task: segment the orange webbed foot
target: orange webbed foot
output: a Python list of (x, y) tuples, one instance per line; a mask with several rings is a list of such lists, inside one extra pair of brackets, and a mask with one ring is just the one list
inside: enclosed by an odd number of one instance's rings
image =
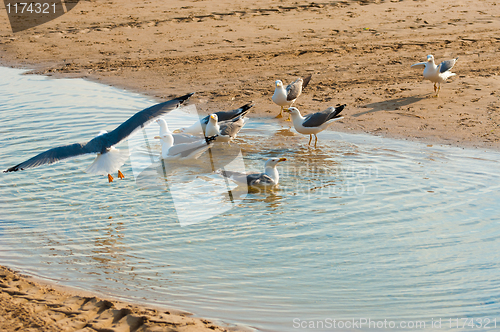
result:
[(110, 173), (109, 175), (108, 173), (108, 180), (109, 182), (113, 182), (113, 178)]
[(118, 172), (118, 178), (120, 179), (124, 179), (125, 177), (121, 171), (119, 169)]

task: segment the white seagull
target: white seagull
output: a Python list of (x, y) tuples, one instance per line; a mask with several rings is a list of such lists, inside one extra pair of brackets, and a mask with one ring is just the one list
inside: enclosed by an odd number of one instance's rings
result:
[(323, 111), (306, 115), (305, 117), (302, 117), (299, 110), (295, 107), (291, 107), (284, 110), (292, 115), (291, 116), (295, 130), (300, 133), (306, 135), (310, 135), (310, 139), (308, 144), (311, 144), (312, 136), (314, 135), (316, 139), (315, 142), (315, 148), (318, 140), (316, 134), (322, 131), (328, 127), (332, 122), (339, 120), (343, 118), (339, 116), (339, 113), (345, 108), (346, 104), (336, 107), (330, 107)]
[(121, 152), (113, 147), (128, 137), (134, 132), (152, 121), (156, 118), (177, 108), (195, 93), (191, 93), (184, 96), (173, 99), (150, 107), (139, 112), (134, 115), (111, 132), (102, 131), (98, 136), (85, 143), (77, 143), (53, 148), (37, 155), (28, 160), (7, 169), (3, 172), (13, 172), (36, 167), (46, 164), (51, 164), (61, 160), (87, 154), (98, 154), (92, 165), (86, 171), (87, 173), (102, 174), (107, 174), (109, 182), (113, 182), (112, 172), (118, 171), (118, 178), (124, 178), (123, 174), (119, 169), (124, 163), (126, 159)]
[(162, 159), (171, 160), (192, 160), (197, 159), (207, 150), (212, 146), (216, 137), (203, 138), (193, 142), (187, 143), (174, 144), (174, 136), (170, 133), (166, 133), (161, 136), (155, 136), (156, 139), (161, 139), (162, 154), (161, 155)]
[(228, 142), (235, 138), (247, 121), (249, 119), (244, 117), (245, 114), (239, 116), (231, 120), (222, 122), (218, 122), (218, 118), (217, 114), (210, 114), (208, 124), (206, 125), (205, 136), (208, 137), (219, 135), (216, 139), (217, 142)]
[(279, 182), (279, 174), (276, 168), (277, 164), (287, 160), (286, 158), (269, 158), (265, 163), (265, 169), (264, 173), (248, 173), (220, 170), (216, 171), (223, 176), (234, 181), (239, 185), (251, 187), (264, 188), (270, 188), (276, 186)]
[(283, 114), (284, 107), (292, 106), (295, 101), (300, 95), (302, 91), (308, 84), (312, 76), (312, 75), (303, 78), (299, 78), (290, 84), (285, 88), (281, 80), (275, 80), (275, 90), (272, 99), (273, 102), (281, 107), (280, 113), (276, 118), (282, 118)]
[(425, 79), (429, 80), (434, 83), (434, 92), (436, 93), (436, 97), (438, 97), (442, 82), (443, 84), (448, 78), (457, 75), (450, 71), (453, 67), (458, 59), (458, 57), (454, 59), (448, 60), (442, 62), (438, 65), (435, 64), (433, 55), (428, 55), (426, 62), (417, 63), (410, 66), (413, 68), (424, 68), (423, 75)]
[(162, 137), (167, 134), (171, 134), (172, 135), (174, 140), (173, 145), (181, 144), (185, 143), (189, 143), (193, 142), (198, 141), (204, 137), (200, 136), (196, 136), (187, 134), (172, 133), (169, 129), (166, 120), (162, 118), (160, 118), (155, 121), (159, 124), (160, 128), (159, 136)]

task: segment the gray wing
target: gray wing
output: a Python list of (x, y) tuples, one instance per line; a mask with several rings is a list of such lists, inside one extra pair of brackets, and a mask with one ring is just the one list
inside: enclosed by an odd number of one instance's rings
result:
[(299, 97), (302, 91), (307, 85), (311, 79), (312, 75), (303, 78), (299, 78), (290, 84), (286, 87), (287, 96), (287, 100), (290, 101), (295, 99)]
[(438, 66), (440, 67), (439, 70), (440, 73), (443, 73), (447, 71), (452, 69), (456, 62), (458, 58), (457, 56), (457, 58), (449, 60), (444, 61)]
[(169, 148), (168, 152), (168, 156), (172, 156), (171, 157), (175, 156), (180, 155), (180, 157), (184, 158), (197, 151), (202, 152), (207, 148), (208, 148), (208, 143), (204, 140), (198, 140), (197, 142), (187, 143), (186, 143), (175, 145)]
[(197, 136), (185, 134), (172, 134), (172, 135), (174, 139), (174, 145), (189, 143), (199, 141), (204, 138), (201, 136)]
[(302, 78), (298, 78), (298, 79), (291, 83), (286, 87), (287, 99), (289, 101), (296, 99), (301, 94), (302, 90), (303, 80)]
[(312, 77), (312, 75), (310, 75), (308, 76), (303, 78), (302, 89), (305, 89), (307, 86)]
[(92, 146), (93, 145), (89, 146), (89, 144), (81, 143), (69, 144), (71, 145), (62, 146), (50, 149), (33, 157), (30, 159), (17, 165), (4, 170), (4, 172), (13, 172), (30, 168), (33, 168), (45, 164), (51, 164), (61, 160), (78, 156), (90, 153), (94, 153), (99, 151), (93, 151)]
[(422, 63), (418, 63), (411, 65), (411, 68), (421, 69), (425, 69), (426, 63), (424, 62), (420, 62)]
[(247, 185), (250, 186), (263, 186), (272, 185), (275, 183), (274, 182), (269, 176), (264, 173), (253, 173), (247, 175)]
[(321, 112), (314, 113), (306, 116), (302, 124), (305, 127), (319, 127), (324, 123), (332, 119), (337, 118), (343, 109), (345, 108), (346, 104), (333, 108), (335, 107), (330, 107), (325, 110)]
[(245, 124), (244, 118), (241, 116), (234, 120), (221, 123), (219, 123), (220, 128), (219, 132), (221, 136), (229, 136), (232, 138), (236, 137), (236, 136)]
[(101, 135), (105, 139), (105, 143), (108, 148), (118, 143), (132, 134), (135, 130), (139, 129), (155, 119), (156, 118), (175, 109), (185, 102), (190, 97), (195, 93), (191, 93), (162, 103), (154, 105), (139, 112), (134, 115), (111, 132)]
[(200, 140), (196, 142), (188, 143), (181, 144), (170, 147), (168, 151), (168, 156), (172, 157), (177, 156), (182, 157), (180, 158), (185, 158), (191, 155), (196, 159), (205, 151), (210, 147), (213, 146), (213, 143), (216, 139), (217, 135), (209, 137)]
[[(254, 106), (253, 101), (244, 105), (239, 108), (229, 111), (223, 111), (215, 112), (215, 113), (218, 117), (219, 122), (231, 120), (239, 116), (243, 116), (247, 114), (249, 112), (250, 108)], [(207, 116), (201, 119), (200, 122), (205, 125), (208, 124), (209, 119), (209, 115), (207, 115)]]

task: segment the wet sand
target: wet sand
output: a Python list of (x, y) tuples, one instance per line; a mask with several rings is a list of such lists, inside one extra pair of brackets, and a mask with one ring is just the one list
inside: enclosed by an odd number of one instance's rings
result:
[(210, 320), (190, 317), (190, 313), (173, 310), (168, 310), (148, 307), (97, 297), (92, 294), (38, 282), (23, 276), (7, 268), (0, 266), (0, 331), (83, 331), (93, 332), (98, 331), (117, 332), (134, 331), (138, 332), (171, 331), (193, 332), (198, 331), (242, 331), (242, 329), (220, 327)]
[[(500, 138), (500, 35), (500, 7), (495, 0), (339, 1), (323, 2), (262, 0), (234, 3), (228, 0), (211, 1), (157, 0), (142, 3), (123, 1), (80, 1), (73, 10), (53, 21), (19, 33), (12, 33), (4, 6), (0, 7), (0, 61), (2, 65), (33, 69), (32, 73), (63, 77), (81, 77), (147, 94), (161, 100), (194, 91), (198, 93), (191, 100), (204, 112), (233, 109), (252, 100), (256, 103), (251, 116), (275, 117), (280, 108), (271, 102), (275, 80), (280, 79), (288, 83), (300, 76), (313, 75), (311, 82), (295, 104), (304, 114), (325, 109), (330, 106), (346, 102), (345, 118), (331, 126), (334, 130), (358, 132), (436, 143), (497, 149)], [(63, 293), (20, 278), (5, 268), (0, 268), (0, 330), (16, 329), (39, 331), (74, 330), (93, 331), (97, 325), (108, 331), (130, 330), (133, 324), (142, 324), (137, 331), (183, 331), (224, 330), (205, 321), (112, 301)], [(460, 56), (453, 70), (457, 75), (444, 84), (438, 98), (433, 97), (432, 82), (423, 81), (422, 70), (410, 69), (411, 64), (424, 61), (432, 53), (438, 62)]]

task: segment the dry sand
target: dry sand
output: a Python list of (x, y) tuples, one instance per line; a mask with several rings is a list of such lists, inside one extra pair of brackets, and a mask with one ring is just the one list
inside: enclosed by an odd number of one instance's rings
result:
[[(122, 0), (118, 1), (80, 1), (72, 11), (53, 21), (15, 34), (11, 32), (5, 9), (0, 7), (0, 64), (35, 69), (33, 73), (69, 77), (82, 77), (148, 94), (160, 100), (194, 91), (198, 92), (192, 100), (204, 112), (231, 109), (252, 100), (256, 103), (252, 116), (275, 117), (280, 109), (271, 102), (275, 80), (280, 79), (287, 83), (300, 76), (313, 75), (311, 82), (295, 105), (304, 113), (322, 110), (339, 103), (346, 103), (345, 118), (332, 126), (335, 130), (373, 133), (386, 136), (422, 140), (427, 142), (498, 149), (500, 135), (500, 33), (500, 7), (495, 0), (337, 1), (325, 2), (257, 0), (236, 2), (227, 0), (153, 0), (145, 2)], [(121, 309), (124, 305), (92, 298), (59, 296), (46, 288), (32, 285), (23, 279), (19, 281), (4, 269), (1, 295), (0, 328), (6, 324), (39, 330), (58, 330), (43, 324), (55, 326), (83, 326), (96, 319), (98, 324), (163, 321), (166, 315), (136, 307)], [(422, 70), (410, 69), (411, 64), (425, 60), (427, 54), (433, 54), (437, 61), (460, 57), (453, 70), (457, 75), (444, 84), (439, 98), (433, 98), (432, 82), (423, 81)], [(191, 323), (205, 329), (205, 322), (176, 316), (174, 323), (159, 323), (178, 332)]]

